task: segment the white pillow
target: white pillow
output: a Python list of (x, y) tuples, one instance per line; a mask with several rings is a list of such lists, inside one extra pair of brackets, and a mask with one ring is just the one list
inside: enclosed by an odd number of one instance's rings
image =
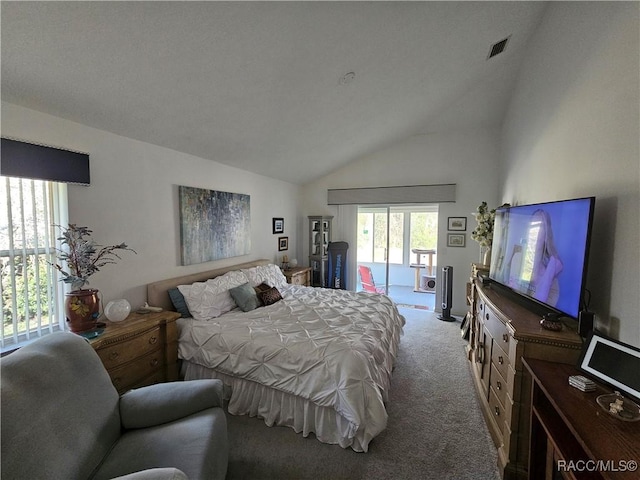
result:
[(226, 291), (243, 284), (249, 282), (248, 278), (244, 272), (240, 270), (237, 270), (228, 272), (221, 276), (208, 280), (204, 283), (211, 286), (215, 290), (219, 292)]
[(263, 265), (241, 270), (243, 271), (248, 279), (251, 286), (254, 287), (264, 283), (268, 284), (271, 287), (281, 287), (287, 284), (286, 278), (279, 267), (273, 264)]
[(240, 271), (231, 271), (221, 276), (202, 282), (197, 282), (191, 285), (182, 285), (178, 286), (179, 291), (183, 294), (188, 307), (194, 319), (199, 320), (207, 320), (218, 317), (223, 314), (233, 309), (237, 306), (229, 292), (230, 289), (248, 282), (248, 279), (244, 273)]

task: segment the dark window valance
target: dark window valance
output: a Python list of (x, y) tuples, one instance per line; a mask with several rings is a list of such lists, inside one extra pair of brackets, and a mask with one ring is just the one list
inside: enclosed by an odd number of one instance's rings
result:
[(334, 205), (401, 204), (440, 203), (456, 202), (456, 184), (437, 184), (435, 185), (419, 185), (384, 187), (373, 187), (342, 189), (328, 189), (328, 205)]
[(7, 138), (1, 138), (1, 156), (0, 175), (7, 176), (88, 185), (90, 184), (89, 154), (72, 151), (53, 147), (34, 144)]

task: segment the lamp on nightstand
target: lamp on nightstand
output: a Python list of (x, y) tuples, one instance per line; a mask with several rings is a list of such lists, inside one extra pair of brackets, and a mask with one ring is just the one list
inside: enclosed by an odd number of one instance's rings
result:
[(125, 299), (118, 299), (120, 300), (109, 301), (104, 310), (104, 313), (108, 320), (115, 322), (121, 322), (127, 318), (131, 310), (131, 306), (129, 302)]

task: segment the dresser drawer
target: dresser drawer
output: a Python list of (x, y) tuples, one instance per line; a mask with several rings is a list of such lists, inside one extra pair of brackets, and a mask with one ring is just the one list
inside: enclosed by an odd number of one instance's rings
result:
[(109, 374), (116, 389), (121, 393), (126, 390), (141, 383), (142, 380), (151, 375), (159, 373), (163, 376), (163, 352), (160, 350), (156, 350), (148, 354), (131, 362), (114, 369), (109, 370)]
[(508, 368), (510, 363), (507, 354), (497, 345), (497, 341), (495, 339), (491, 353), (492, 355), (491, 359), (492, 367), (495, 366), (495, 369), (499, 372), (503, 379), (507, 378)]
[(150, 385), (165, 382), (166, 380), (163, 372), (159, 371), (148, 376), (132, 385), (130, 385), (124, 390), (120, 393), (125, 393), (125, 392), (135, 388), (139, 388)]
[(489, 400), (489, 410), (492, 417), (498, 429), (500, 439), (502, 442), (504, 438), (505, 422), (505, 411), (503, 405), (501, 405), (494, 391), (490, 389)]
[(493, 390), (500, 403), (504, 406), (506, 405), (506, 398), (508, 383), (500, 373), (492, 362), (491, 369), (490, 382), (490, 386)]
[(106, 369), (110, 370), (156, 349), (160, 348), (160, 328), (154, 328), (154, 329), (146, 331), (141, 334), (119, 343), (96, 350)]
[(310, 286), (310, 273), (311, 269), (308, 267), (295, 267), (289, 270), (284, 270), (284, 274), (289, 284), (301, 286)]
[(306, 282), (306, 275), (304, 274), (296, 274), (291, 277), (291, 284), (294, 285), (300, 285), (304, 286)]
[(485, 323), (487, 328), (495, 340), (496, 344), (500, 346), (505, 352), (509, 353), (510, 349), (510, 343), (512, 339), (506, 326), (495, 314), (492, 310), (485, 305), (483, 316), (483, 320)]

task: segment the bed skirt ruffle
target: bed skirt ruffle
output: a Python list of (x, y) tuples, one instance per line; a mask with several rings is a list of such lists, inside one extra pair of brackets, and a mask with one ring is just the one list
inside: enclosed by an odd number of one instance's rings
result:
[(350, 448), (357, 452), (367, 452), (371, 436), (337, 413), (333, 408), (319, 406), (300, 397), (276, 390), (260, 384), (220, 373), (212, 369), (183, 360), (182, 368), (185, 380), (190, 380), (207, 378), (222, 379), (229, 413), (235, 415), (245, 415), (262, 418), (267, 426), (287, 426), (306, 437), (312, 432), (321, 443), (336, 444), (344, 448)]

